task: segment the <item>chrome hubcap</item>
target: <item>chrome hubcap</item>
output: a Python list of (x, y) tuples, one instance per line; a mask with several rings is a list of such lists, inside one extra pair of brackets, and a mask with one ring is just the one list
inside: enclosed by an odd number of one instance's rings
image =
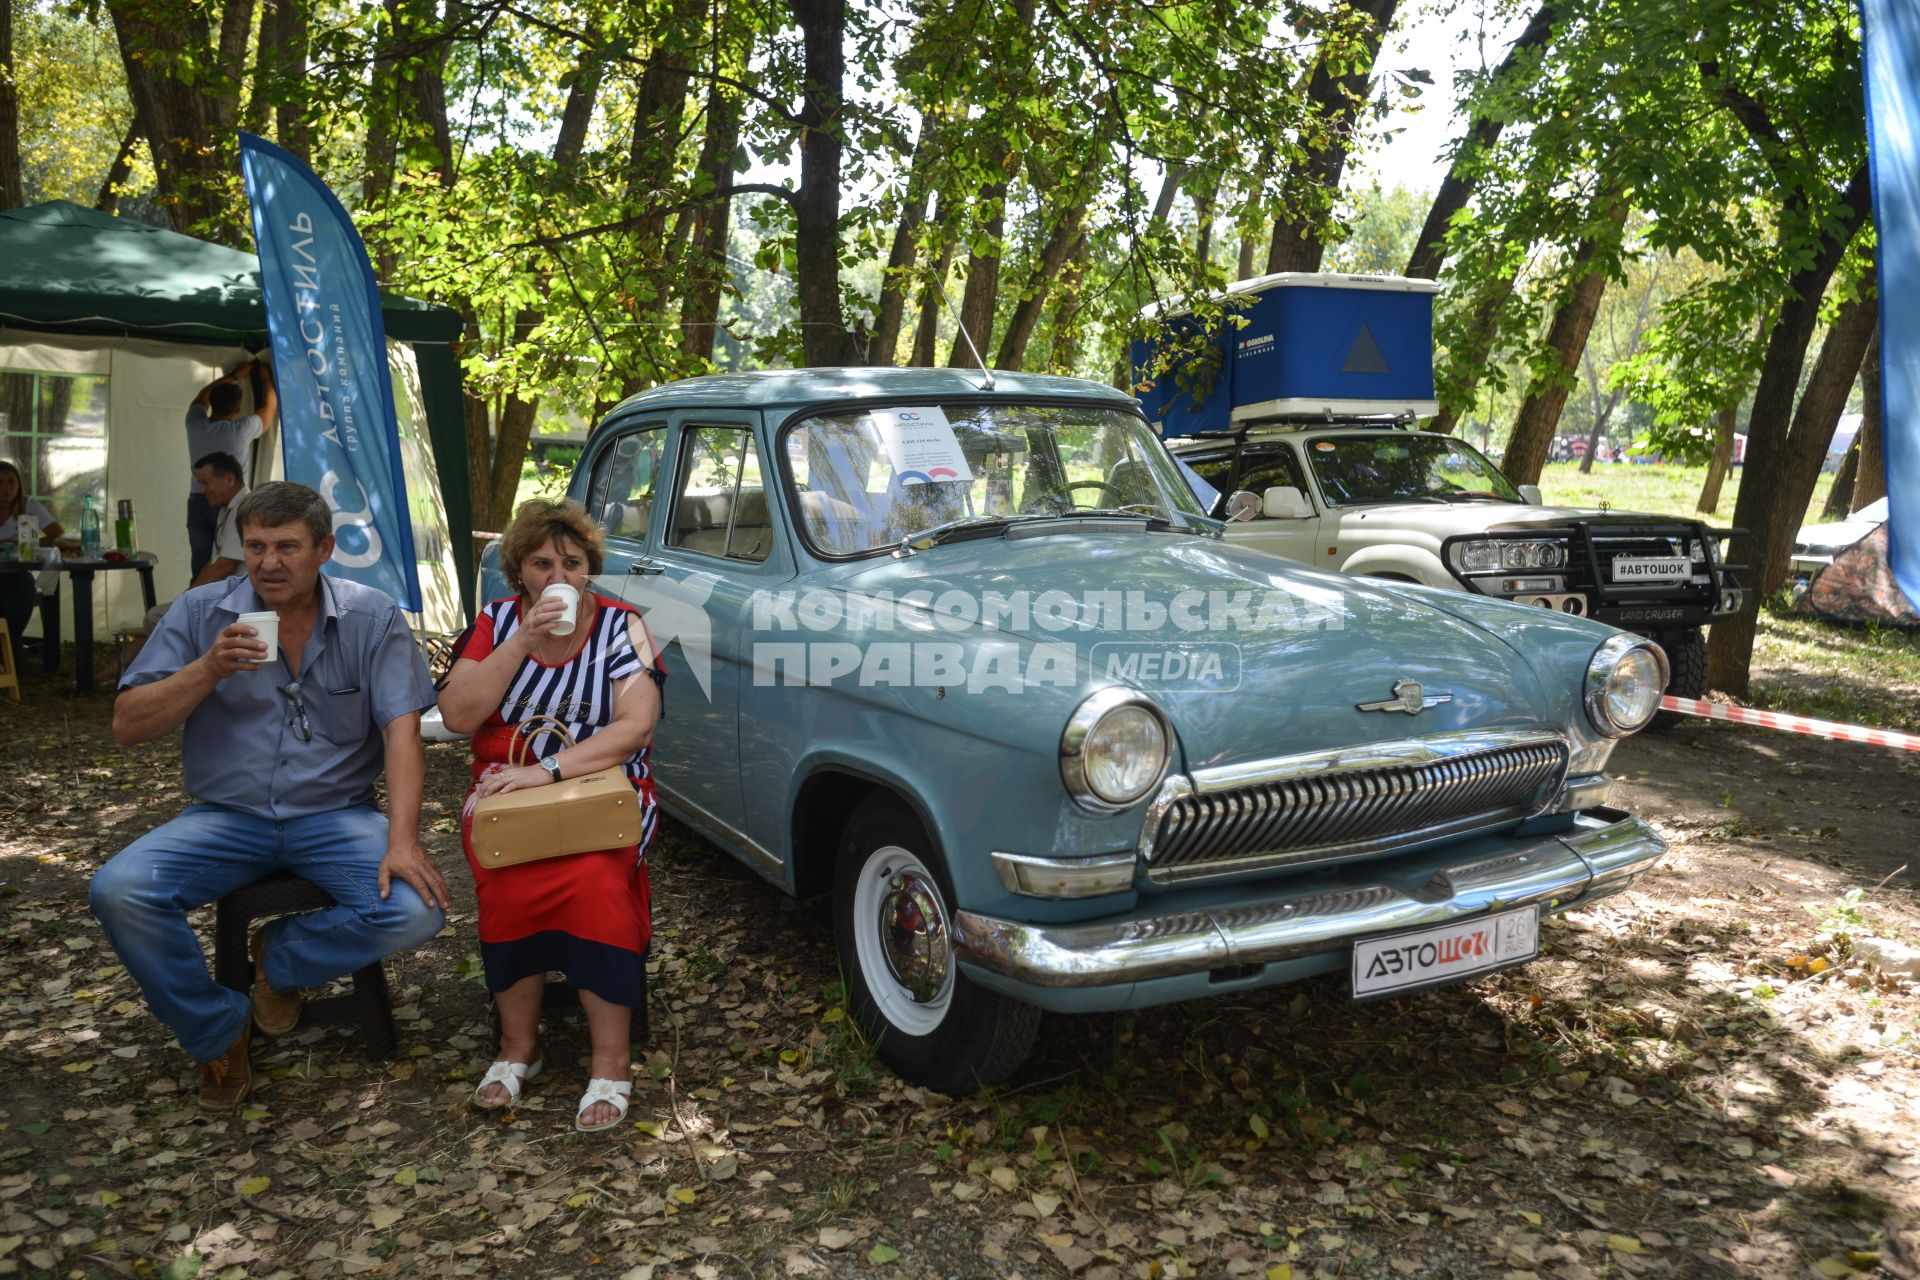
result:
[(884, 958), (892, 977), (914, 1002), (923, 1004), (932, 1001), (944, 991), (953, 960), (946, 919), (937, 891), (917, 869), (896, 871), (887, 878), (878, 906), (878, 924)]

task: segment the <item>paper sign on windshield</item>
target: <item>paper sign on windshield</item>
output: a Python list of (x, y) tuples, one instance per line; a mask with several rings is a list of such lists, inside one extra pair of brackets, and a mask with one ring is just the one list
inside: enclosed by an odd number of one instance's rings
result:
[(972, 476), (960, 445), (943, 410), (935, 406), (877, 409), (869, 415), (878, 427), (889, 462), (903, 484), (931, 483), (936, 481), (971, 480)]

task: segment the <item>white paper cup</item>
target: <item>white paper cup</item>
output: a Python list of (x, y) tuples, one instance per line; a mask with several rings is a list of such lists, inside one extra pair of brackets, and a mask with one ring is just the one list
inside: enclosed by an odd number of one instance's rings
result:
[(564, 602), (564, 611), (551, 628), (553, 634), (563, 636), (569, 635), (575, 630), (580, 594), (578, 589), (568, 584), (558, 583), (549, 586), (542, 592), (541, 599), (556, 597)]
[(256, 638), (266, 645), (267, 652), (262, 662), (269, 663), (275, 661), (278, 655), (279, 618), (275, 611), (243, 612), (237, 619), (238, 624), (254, 628), (258, 634)]

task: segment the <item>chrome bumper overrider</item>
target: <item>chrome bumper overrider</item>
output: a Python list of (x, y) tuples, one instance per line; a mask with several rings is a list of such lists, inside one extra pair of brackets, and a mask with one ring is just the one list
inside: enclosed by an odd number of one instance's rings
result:
[(1577, 814), (1574, 831), (1525, 842), (1497, 855), (1441, 868), (1412, 891), (1382, 882), (1327, 889), (1324, 880), (1311, 890), (1243, 905), (1197, 909), (1116, 922), (1047, 925), (1018, 923), (960, 910), (953, 919), (954, 938), (964, 961), (1023, 983), (1046, 988), (1097, 987), (1284, 961), (1348, 948), (1355, 938), (1432, 925), (1511, 907), (1540, 904), (1544, 912), (1564, 910), (1622, 890), (1665, 853), (1665, 842), (1643, 822), (1615, 809), (1596, 808)]

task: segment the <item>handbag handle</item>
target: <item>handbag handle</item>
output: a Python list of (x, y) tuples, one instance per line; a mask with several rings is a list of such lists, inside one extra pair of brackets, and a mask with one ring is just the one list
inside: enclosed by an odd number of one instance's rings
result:
[(578, 745), (576, 739), (563, 723), (553, 716), (544, 714), (531, 717), (516, 724), (509, 751), (509, 767), (518, 767), (526, 762), (522, 755), (522, 749), (530, 756), (532, 734), (528, 732), (529, 726), (538, 725), (549, 726), (544, 731), (553, 733), (561, 738), (568, 748)]

